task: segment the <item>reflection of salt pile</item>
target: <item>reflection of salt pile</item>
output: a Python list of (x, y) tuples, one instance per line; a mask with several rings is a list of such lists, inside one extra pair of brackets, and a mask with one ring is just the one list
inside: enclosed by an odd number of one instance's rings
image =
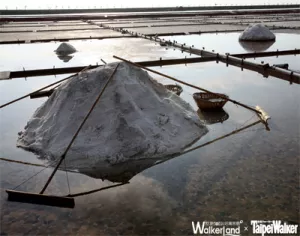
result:
[[(196, 113), (190, 105), (150, 77), (146, 71), (121, 63), (117, 71), (91, 115), (83, 127), (68, 153), (66, 158), (67, 166), (80, 171), (87, 172), (94, 177), (97, 177), (97, 171), (105, 166), (131, 160), (137, 160), (141, 158), (160, 158), (180, 152), (185, 147), (198, 139), (206, 133), (207, 129), (199, 120)], [(20, 133), (17, 145), (23, 148), (34, 152), (47, 159), (57, 159), (65, 150), (68, 144), (112, 72), (116, 64), (112, 64), (94, 69), (72, 78), (59, 87), (42, 106), (38, 109), (25, 127), (25, 131)]]
[(239, 43), (246, 51), (251, 52), (261, 52), (265, 51), (271, 47), (274, 43), (274, 41), (239, 41)]
[(57, 55), (59, 59), (66, 63), (70, 61), (73, 57), (73, 55), (61, 55), (59, 54)]
[(56, 53), (60, 55), (68, 55), (73, 53), (76, 52), (75, 46), (74, 48), (71, 44), (67, 43), (61, 43), (59, 47), (55, 50)]
[(253, 25), (246, 28), (244, 32), (240, 35), (239, 40), (250, 41), (268, 41), (275, 40), (275, 35), (265, 26), (261, 24), (255, 24), (257, 25)]

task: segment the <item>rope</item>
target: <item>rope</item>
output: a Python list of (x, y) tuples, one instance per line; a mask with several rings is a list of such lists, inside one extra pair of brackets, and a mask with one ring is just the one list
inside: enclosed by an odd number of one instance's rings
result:
[[(24, 181), (22, 182), (14, 188), (13, 189), (13, 190), (17, 189), (17, 188), (30, 180), (34, 177), (41, 173), (42, 172), (56, 162), (55, 161), (51, 162), (48, 166), (46, 166), (41, 170), (36, 173)], [(1, 159), (4, 160), (6, 159)]]
[(64, 159), (65, 172), (66, 174), (67, 182), (68, 186), (69, 194), (71, 193), (70, 188), (69, 180), (67, 170), (66, 164), (66, 160)]
[(13, 190), (17, 189), (17, 188), (30, 180), (34, 177), (36, 176), (47, 168), (49, 167), (46, 167), (44, 168), (40, 171), (35, 174), (29, 178), (22, 182), (14, 188), (13, 189)]
[(251, 118), (245, 121), (239, 128), (243, 127), (244, 125), (254, 118), (255, 114), (251, 117)]

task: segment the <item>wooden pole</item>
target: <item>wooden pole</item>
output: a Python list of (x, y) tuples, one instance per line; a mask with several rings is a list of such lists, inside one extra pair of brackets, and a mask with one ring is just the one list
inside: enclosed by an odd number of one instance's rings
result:
[[(20, 161), (10, 159), (4, 158), (0, 158), (1, 161), (3, 161), (15, 163), (20, 164), (33, 166), (40, 167), (48, 168), (50, 166), (48, 166), (41, 164), (32, 163)], [(66, 171), (74, 173), (80, 173), (77, 171), (70, 170), (64, 169), (60, 169), (58, 170), (65, 171)]]
[(45, 165), (32, 163), (25, 162), (21, 161), (13, 160), (5, 158), (0, 158), (0, 160), (10, 162), (21, 164), (34, 166), (41, 167), (46, 167)]
[(130, 64), (151, 72), (170, 79), (188, 86), (214, 95), (221, 98), (225, 99), (232, 102), (245, 108), (253, 111), (256, 113), (260, 114), (260, 112), (256, 110), (256, 109), (249, 106), (236, 101), (218, 94), (212, 92), (208, 90), (202, 88), (185, 82), (177, 79), (173, 77), (167, 75), (156, 71), (145, 67), (141, 66), (140, 65), (122, 58), (116, 56), (112, 56), (115, 58), (128, 63)]
[(118, 63), (113, 72), (107, 81), (103, 88), (94, 102), (88, 113), (85, 117), (81, 124), (77, 130), (75, 134), (67, 147), (65, 151), (62, 155), (59, 162), (58, 163), (50, 176), (47, 181), (45, 185), (41, 191), (40, 194), (43, 194), (46, 189), (57, 171), (63, 160), (65, 159), (66, 155), (74, 141), (78, 135), (81, 129), (90, 115), (94, 109), (96, 105), (100, 99), (110, 81), (111, 81), (119, 65)]
[[(11, 71), (9, 77), (6, 79), (11, 79), (29, 77), (40, 76), (64, 74), (74, 73), (75, 72), (83, 69), (85, 67), (66, 67), (62, 68), (53, 68), (45, 69), (29, 70), (23, 71), (25, 70), (17, 71)], [(191, 58), (171, 59), (156, 60), (152, 61), (145, 61), (135, 62), (143, 66), (151, 67), (158, 66), (162, 66), (175, 65), (182, 64), (197, 63), (215, 61), (217, 57), (195, 57)], [(90, 66), (90, 70), (91, 69), (98, 67), (97, 65), (94, 65)], [(98, 66), (102, 66), (104, 65), (100, 65)]]
[(197, 146), (193, 148), (187, 150), (181, 153), (181, 155), (186, 154), (200, 148), (208, 145), (215, 142), (225, 138), (242, 131), (262, 122), (263, 121), (259, 120), (253, 123), (236, 130), (235, 130), (232, 132), (215, 139), (205, 143)]
[[(170, 45), (174, 47), (178, 48), (182, 51), (201, 56), (206, 57), (216, 57), (216, 62), (221, 61), (227, 65), (231, 65), (245, 69), (251, 70), (259, 73), (266, 77), (270, 75), (284, 80), (290, 81), (290, 83), (300, 83), (300, 74), (286, 70), (281, 70), (275, 67), (270, 67), (267, 63), (266, 65), (262, 65), (247, 61), (241, 58), (235, 57), (240, 55), (235, 54), (235, 56), (219, 54), (220, 53), (211, 52), (204, 50), (193, 48), (184, 44), (180, 44), (173, 42), (169, 41)], [(168, 42), (156, 37), (141, 35), (140, 38), (144, 38), (152, 41), (159, 42)], [(299, 50), (295, 49), (295, 53), (299, 53)]]
[(74, 194), (70, 194), (64, 197), (76, 197), (90, 194), (104, 190), (105, 190), (116, 187), (121, 186), (127, 184), (129, 184), (129, 182), (124, 182), (126, 183), (122, 183), (109, 186), (100, 188), (99, 189), (95, 189), (90, 191), (83, 192)]
[(69, 79), (74, 76), (79, 75), (77, 74), (81, 73), (90, 68), (90, 66), (85, 67), (84, 69), (77, 73), (68, 77), (58, 81), (46, 86), (35, 91), (25, 95), (21, 97), (11, 101), (7, 103), (0, 106), (0, 110), (1, 109), (4, 107), (14, 103), (30, 96), (33, 94), (43, 90), (57, 84), (62, 82), (68, 79)]
[[(275, 67), (271, 67), (267, 64), (268, 65), (262, 65), (247, 61), (241, 58), (235, 57), (240, 55), (231, 56), (233, 55), (225, 55), (200, 49), (192, 48), (188, 46), (176, 43), (172, 43), (172, 46), (178, 48), (182, 51), (183, 51), (197, 55), (202, 56), (208, 56), (213, 57), (213, 56), (217, 57), (216, 60), (228, 64), (238, 67), (254, 71), (259, 73), (263, 75), (264, 76), (270, 75), (279, 78), (290, 81), (295, 81), (299, 82), (300, 80), (300, 74), (294, 73), (290, 71), (286, 70), (279, 70), (281, 69)], [(150, 37), (146, 36), (145, 38), (150, 40), (159, 42), (160, 39)], [(295, 53), (299, 52), (296, 48)]]

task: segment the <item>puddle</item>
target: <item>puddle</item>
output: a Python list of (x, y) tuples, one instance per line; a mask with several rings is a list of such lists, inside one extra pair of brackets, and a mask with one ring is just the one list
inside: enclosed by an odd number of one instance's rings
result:
[[(275, 219), (299, 221), (299, 198), (297, 193), (299, 186), (299, 136), (300, 97), (298, 85), (291, 85), (286, 81), (270, 77), (266, 79), (257, 73), (230, 66), (221, 63), (209, 62), (207, 63), (152, 68), (153, 69), (212, 91), (228, 94), (231, 98), (252, 106), (259, 105), (271, 116), (269, 133), (261, 123), (235, 135), (143, 171), (132, 178), (129, 185), (106, 191), (76, 198), (76, 208), (72, 210), (8, 202), (4, 189), (14, 187), (40, 170), (41, 168), (0, 161), (1, 175), (1, 232), (8, 234), (102, 234), (122, 234), (139, 235), (147, 232), (154, 235), (171, 234), (192, 234), (190, 222), (200, 220), (228, 220)], [(22, 129), (35, 110), (45, 99), (25, 100), (0, 110), (1, 157), (37, 163), (38, 159), (32, 154), (16, 148), (17, 132)], [(134, 47), (128, 49), (121, 44), (110, 47), (104, 54), (97, 46), (100, 41), (73, 57), (66, 65), (85, 65), (103, 56), (108, 61), (112, 60), (110, 56), (115, 54), (137, 60), (158, 57), (157, 50), (165, 57), (175, 57), (182, 56), (181, 52), (155, 48), (155, 45), (144, 51)], [(204, 143), (257, 120), (257, 116), (251, 112), (228, 102), (224, 107), (224, 111), (208, 123), (209, 133), (193, 146)], [(56, 76), (12, 80), (0, 82), (0, 104), (66, 76)], [(211, 49), (241, 53), (246, 51), (236, 42), (233, 46), (232, 41), (239, 35), (231, 34), (226, 38), (219, 35), (184, 36), (184, 42), (198, 47), (202, 44)], [(86, 191), (105, 186), (110, 183), (100, 181), (75, 173), (69, 173), (70, 186), (72, 193)], [(27, 62), (27, 66), (45, 68), (55, 61), (61, 66), (65, 64), (51, 54), (56, 45), (49, 43), (50, 50)], [(65, 172), (59, 171), (50, 185), (48, 193), (68, 194)], [(45, 170), (20, 188), (24, 190), (37, 192), (41, 189), (52, 170)], [(29, 52), (27, 48), (35, 45), (24, 45), (26, 49), (16, 59), (12, 57), (1, 63), (1, 68), (16, 69)], [(289, 62), (296, 70), (300, 65), (298, 56), (286, 56), (275, 58), (262, 58), (258, 59), (276, 63)], [(282, 49), (291, 49), (300, 41), (285, 34), (282, 40), (278, 36), (278, 43), (288, 40), (285, 45), (274, 44), (267, 50)], [(180, 96), (192, 105), (194, 109), (198, 109), (191, 95), (197, 90), (183, 85), (183, 91)], [(152, 76), (164, 84), (173, 84), (170, 80), (154, 75)], [(79, 42), (72, 45), (78, 49), (89, 42)], [(147, 168), (154, 163), (142, 163), (139, 170)], [(120, 54), (119, 46), (128, 50)], [(202, 36), (208, 40), (201, 41)]]

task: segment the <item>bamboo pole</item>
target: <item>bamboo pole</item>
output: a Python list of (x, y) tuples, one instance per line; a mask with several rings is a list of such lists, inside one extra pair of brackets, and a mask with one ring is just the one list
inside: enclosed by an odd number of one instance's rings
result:
[(181, 155), (183, 155), (198, 149), (203, 147), (220, 140), (225, 138), (242, 131), (256, 125), (257, 124), (258, 124), (263, 122), (260, 120), (257, 121), (252, 123), (239, 129), (235, 130), (232, 132), (224, 135), (220, 137), (205, 143), (197, 146), (193, 148), (187, 150), (181, 153)]
[[(27, 162), (14, 160), (5, 158), (0, 158), (0, 160), (8, 162), (20, 164), (32, 166), (41, 167), (47, 168), (50, 167), (42, 164), (39, 164)], [(60, 169), (58, 170), (65, 171), (66, 171), (74, 173), (79, 173), (78, 171), (74, 171), (65, 169)]]
[[(193, 148), (187, 150), (180, 153), (178, 154), (181, 156), (183, 155), (199, 149), (203, 147), (211, 144), (218, 141), (233, 135), (238, 133), (244, 130), (254, 126), (262, 122), (263, 121), (258, 120), (248, 125), (229, 133), (212, 140), (205, 143), (197, 146)], [(170, 160), (174, 158), (175, 157), (171, 157), (156, 163), (156, 164), (152, 165), (155, 166), (161, 164)]]
[[(80, 70), (84, 68), (85, 67), (67, 67), (63, 68), (56, 68), (44, 69), (20, 71), (11, 71), (8, 79), (11, 79), (29, 77), (40, 76), (64, 74), (73, 73)], [(143, 61), (135, 62), (141, 65), (149, 67), (160, 66), (176, 65), (181, 64), (197, 63), (215, 61), (217, 57), (195, 57), (191, 58), (169, 59), (156, 60), (150, 61)], [(97, 65), (93, 65), (89, 68), (92, 69), (97, 67)], [(104, 65), (100, 65), (98, 66), (102, 66)]]
[(0, 158), (0, 160), (10, 162), (21, 164), (34, 166), (41, 167), (46, 167), (45, 165), (32, 163), (25, 162), (21, 161), (13, 160), (5, 158)]
[(260, 112), (256, 110), (256, 109), (244, 104), (223, 96), (210, 91), (202, 88), (185, 82), (177, 79), (173, 77), (167, 75), (156, 71), (145, 67), (141, 66), (140, 65), (122, 58), (116, 56), (112, 56), (115, 58), (128, 63), (135, 66), (159, 75), (170, 79), (188, 86), (214, 95), (221, 98), (225, 99), (232, 102), (245, 108), (253, 111), (258, 114), (260, 114)]
[[(193, 148), (189, 149), (177, 154), (175, 157), (173, 154), (173, 156), (160, 161), (159, 162), (159, 158), (156, 163), (156, 164), (152, 165), (155, 166), (161, 164), (171, 159), (182, 156), (183, 155), (201, 148), (202, 147), (209, 145), (213, 143), (221, 140), (228, 137), (238, 133), (249, 128), (254, 126), (260, 123), (264, 123), (260, 120), (259, 120), (250, 124), (239, 129), (237, 129), (231, 132), (221, 136), (212, 140), (197, 146)], [(146, 160), (146, 158), (143, 158), (139, 160)]]
[(66, 78), (60, 80), (44, 87), (39, 89), (35, 91), (25, 95), (21, 97), (4, 104), (0, 106), (0, 109), (4, 108), (4, 107), (14, 103), (30, 96), (35, 93), (43, 90), (57, 84), (62, 82), (68, 79), (69, 79), (74, 76), (78, 75), (80, 73), (84, 72), (84, 71), (89, 69), (91, 67), (89, 66), (85, 67), (84, 69), (77, 73)]
[(66, 195), (65, 197), (76, 197), (90, 194), (104, 190), (110, 189), (111, 188), (118, 187), (124, 185), (129, 184), (129, 182), (124, 182), (126, 183), (122, 183), (109, 186), (104, 187), (97, 189), (96, 189), (89, 191), (73, 194)]
[(87, 114), (71, 140), (65, 151), (60, 158), (60, 160), (50, 176), (47, 181), (45, 185), (41, 191), (40, 194), (43, 194), (46, 189), (57, 171), (62, 162), (65, 158), (71, 146), (78, 135), (81, 129), (92, 112), (103, 94), (107, 86), (112, 79), (114, 75), (118, 68), (119, 64), (117, 64), (117, 65), (101, 91)]

